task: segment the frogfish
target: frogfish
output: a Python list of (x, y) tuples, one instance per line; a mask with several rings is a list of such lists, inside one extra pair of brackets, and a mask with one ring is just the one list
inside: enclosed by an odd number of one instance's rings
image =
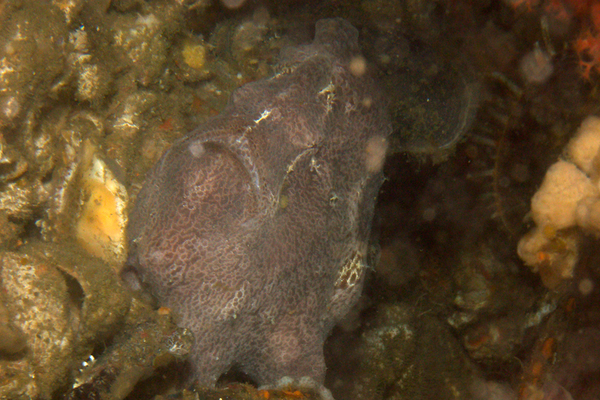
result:
[(149, 289), (161, 305), (172, 308), (180, 326), (189, 328), (196, 338), (191, 353), (194, 377), (201, 386), (213, 386), (222, 374), (235, 367), (261, 385), (275, 385), (281, 378), (309, 379), (322, 386), (326, 370), (323, 351), (324, 342), (334, 325), (346, 315), (359, 298), (368, 266), (371, 229), (376, 198), (384, 177), (382, 172), (391, 125), (384, 100), (361, 56), (357, 31), (348, 21), (338, 18), (317, 21), (313, 43), (282, 49), (275, 74), (267, 79), (249, 83), (235, 90), (223, 111), (174, 144), (151, 169), (128, 220), (129, 261), (143, 285)]

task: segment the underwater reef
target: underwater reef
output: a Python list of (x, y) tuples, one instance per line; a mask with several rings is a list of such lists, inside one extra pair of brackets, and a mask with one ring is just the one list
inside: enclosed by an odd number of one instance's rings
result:
[[(295, 1), (211, 0), (48, 0), (0, 0), (0, 399), (286, 399), (330, 397), (338, 399), (596, 399), (600, 394), (598, 205), (599, 3), (595, 0), (408, 0)], [(253, 284), (211, 285), (214, 293), (247, 293), (244, 309), (232, 303), (224, 324), (236, 325), (242, 314), (275, 303), (275, 323), (288, 313), (286, 331), (263, 324), (246, 348), (265, 348), (260, 342), (312, 327), (313, 344), (292, 355), (283, 349), (302, 349), (287, 340), (272, 340), (273, 351), (249, 363), (231, 343), (224, 352), (235, 355), (198, 384), (193, 382), (201, 333), (186, 321), (192, 310), (168, 302), (167, 279), (145, 277), (138, 251), (127, 239), (127, 224), (149, 224), (145, 235), (169, 236), (151, 227), (152, 212), (140, 219), (134, 205), (147, 197), (147, 178), (166, 152), (164, 167), (178, 171), (168, 160), (220, 118), (240, 116), (239, 126), (286, 138), (266, 150), (257, 138), (247, 141), (248, 159), (222, 145), (199, 142), (186, 149), (230, 164), (224, 182), (244, 190), (229, 199), (228, 207), (242, 222), (251, 215), (248, 201), (270, 205), (271, 218), (288, 213), (291, 236), (275, 224), (252, 237), (247, 224), (223, 234), (234, 215), (205, 212), (205, 235), (253, 238), (255, 249), (233, 244), (221, 257), (252, 253), (255, 260), (303, 260), (272, 281), (283, 293), (261, 284), (269, 274), (248, 274)], [(318, 35), (318, 20), (343, 18), (357, 30), (339, 43)], [(283, 86), (271, 89), (273, 105), (284, 104), (277, 115), (259, 94), (278, 79), (296, 84), (288, 99)], [(312, 135), (289, 135), (297, 127), (327, 127), (321, 133), (335, 133), (323, 150)], [(387, 125), (388, 115), (392, 131), (385, 139), (350, 141), (357, 132)], [(296, 173), (314, 197), (294, 203)], [(351, 111), (361, 107), (372, 123), (344, 118), (343, 104)], [(333, 190), (320, 192), (317, 183), (332, 177)], [(276, 132), (261, 131), (278, 117), (283, 119)], [(377, 92), (362, 86), (367, 75), (380, 88)], [(161, 184), (183, 190), (173, 175)], [(349, 44), (355, 57), (338, 53)], [(179, 200), (169, 199), (165, 208), (180, 206)], [(268, 186), (266, 170), (276, 173)], [(223, 327), (223, 338), (236, 335)], [(260, 195), (272, 193), (271, 204)]]

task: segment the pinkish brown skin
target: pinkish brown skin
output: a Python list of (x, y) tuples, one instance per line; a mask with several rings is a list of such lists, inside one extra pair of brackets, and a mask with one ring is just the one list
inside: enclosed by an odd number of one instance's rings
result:
[(307, 376), (322, 384), (325, 372), (323, 343), (334, 324), (344, 316), (360, 295), (366, 266), (365, 261), (376, 196), (382, 181), (381, 165), (385, 152), (385, 139), (392, 130), (381, 98), (368, 75), (353, 76), (348, 69), (351, 59), (359, 54), (357, 30), (343, 19), (319, 20), (313, 44), (283, 50), (278, 74), (269, 79), (248, 84), (236, 90), (223, 112), (169, 149), (148, 176), (130, 218), (131, 261), (141, 277), (163, 305), (172, 308), (179, 317), (179, 324), (193, 330), (196, 340), (192, 353), (195, 375), (201, 385), (214, 385), (219, 376), (235, 365), (255, 379), (258, 384), (273, 384), (286, 375), (295, 379)]

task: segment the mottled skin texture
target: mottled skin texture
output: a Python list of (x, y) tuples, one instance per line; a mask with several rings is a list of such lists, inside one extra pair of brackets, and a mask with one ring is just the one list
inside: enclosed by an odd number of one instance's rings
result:
[(347, 66), (358, 53), (357, 30), (343, 19), (319, 20), (313, 44), (283, 50), (277, 75), (269, 79), (248, 84), (235, 91), (225, 110), (167, 151), (151, 172), (139, 196), (128, 227), (133, 265), (161, 303), (175, 310), (180, 324), (193, 330), (196, 339), (192, 359), (197, 379), (201, 385), (211, 385), (234, 364), (261, 384), (273, 384), (286, 375), (293, 378), (309, 377), (322, 384), (325, 372), (323, 343), (334, 324), (344, 316), (360, 295), (366, 266), (365, 261), (375, 198), (382, 181), (381, 166), (385, 151), (385, 139), (391, 130), (385, 108), (368, 75), (353, 76)]

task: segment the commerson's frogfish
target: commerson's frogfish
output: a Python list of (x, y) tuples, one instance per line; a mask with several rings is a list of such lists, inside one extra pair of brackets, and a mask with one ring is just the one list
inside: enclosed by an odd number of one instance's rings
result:
[(273, 385), (285, 376), (298, 380), (307, 377), (322, 385), (325, 373), (323, 344), (333, 326), (349, 311), (360, 295), (365, 274), (370, 233), (376, 197), (382, 181), (382, 168), (391, 127), (382, 97), (364, 68), (364, 59), (360, 56), (357, 30), (344, 19), (318, 20), (313, 43), (282, 50), (275, 76), (237, 88), (222, 112), (170, 147), (151, 171), (138, 197), (128, 225), (131, 265), (163, 306), (173, 309), (180, 325), (192, 329), (195, 339), (191, 359), (198, 383), (210, 386), (234, 365), (260, 384)]

